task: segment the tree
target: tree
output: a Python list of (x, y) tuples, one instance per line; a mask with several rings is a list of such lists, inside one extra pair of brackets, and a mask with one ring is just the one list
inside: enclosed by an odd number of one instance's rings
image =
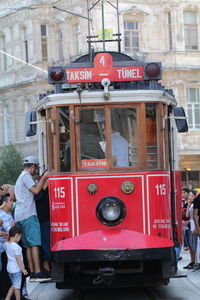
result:
[(17, 179), (23, 168), (23, 159), (21, 153), (19, 153), (16, 149), (14, 145), (11, 144), (6, 146), (5, 147), (0, 157), (0, 185), (4, 184), (8, 184), (15, 185), (15, 183)]

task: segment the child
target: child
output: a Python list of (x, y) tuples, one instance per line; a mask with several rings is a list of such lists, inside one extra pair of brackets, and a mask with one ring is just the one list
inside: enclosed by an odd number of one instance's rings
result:
[(27, 270), (24, 268), (22, 252), (22, 248), (17, 244), (20, 240), (22, 235), (22, 230), (19, 226), (15, 225), (9, 231), (9, 236), (8, 240), (5, 244), (5, 248), (6, 252), (8, 258), (7, 269), (12, 285), (9, 290), (5, 299), (6, 300), (10, 300), (13, 293), (14, 292), (16, 300), (20, 300), (21, 298), (20, 294), (20, 290), (22, 278), (22, 271), (24, 275), (28, 274)]

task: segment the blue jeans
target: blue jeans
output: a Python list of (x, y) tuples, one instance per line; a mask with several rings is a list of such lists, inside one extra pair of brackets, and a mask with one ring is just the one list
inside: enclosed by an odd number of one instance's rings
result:
[(181, 244), (177, 247), (173, 247), (175, 248), (176, 256), (176, 261), (178, 261), (178, 259), (179, 259), (182, 246)]
[(46, 259), (51, 260), (51, 256), (50, 243), (50, 222), (48, 221), (46, 222), (42, 222), (40, 223), (41, 231), (42, 248), (43, 252), (42, 259), (44, 260)]

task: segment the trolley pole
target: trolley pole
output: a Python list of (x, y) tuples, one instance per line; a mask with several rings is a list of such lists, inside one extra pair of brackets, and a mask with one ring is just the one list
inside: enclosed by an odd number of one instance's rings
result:
[(105, 51), (105, 33), (104, 18), (104, 0), (102, 0), (102, 30), (103, 44), (103, 51)]
[(88, 18), (88, 40), (89, 38), (88, 45), (88, 52), (90, 55), (91, 51), (91, 40), (90, 29), (90, 25), (89, 12), (90, 14), (89, 5), (89, 0), (87, 0), (87, 4)]
[(116, 4), (117, 14), (117, 18), (118, 32), (118, 52), (121, 53), (121, 48), (120, 33), (120, 29), (119, 14), (119, 5), (118, 0), (117, 0)]

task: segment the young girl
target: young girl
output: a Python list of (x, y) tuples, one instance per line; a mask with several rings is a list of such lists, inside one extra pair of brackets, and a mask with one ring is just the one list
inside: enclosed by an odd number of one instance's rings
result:
[(20, 294), (20, 290), (22, 278), (22, 271), (24, 275), (28, 274), (27, 270), (24, 268), (22, 252), (22, 248), (17, 244), (20, 240), (22, 235), (22, 230), (19, 226), (15, 225), (9, 231), (9, 238), (7, 242), (5, 243), (5, 247), (6, 253), (8, 258), (7, 269), (12, 285), (9, 290), (5, 300), (10, 300), (13, 293), (14, 292), (16, 300), (20, 300), (21, 298)]

